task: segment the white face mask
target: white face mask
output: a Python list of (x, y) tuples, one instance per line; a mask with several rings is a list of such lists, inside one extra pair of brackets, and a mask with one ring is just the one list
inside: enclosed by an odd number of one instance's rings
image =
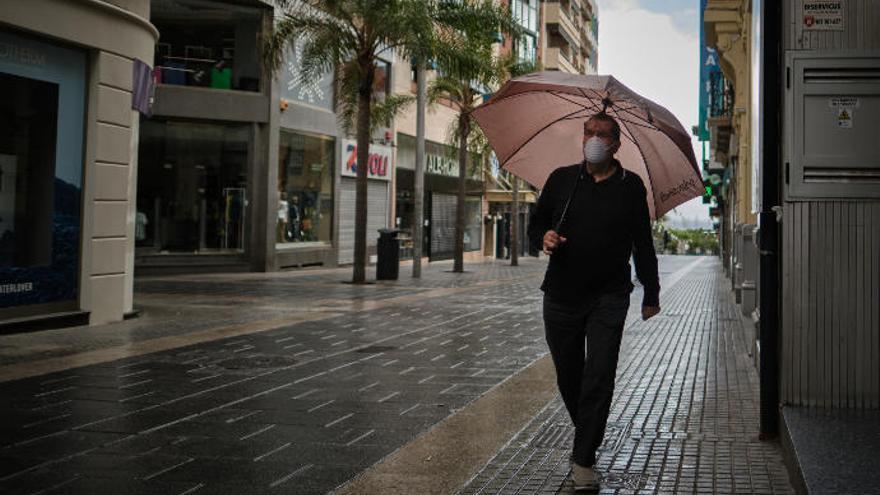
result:
[(606, 162), (610, 157), (610, 151), (608, 147), (602, 139), (596, 136), (592, 136), (584, 145), (584, 156), (587, 162), (591, 164), (601, 164)]

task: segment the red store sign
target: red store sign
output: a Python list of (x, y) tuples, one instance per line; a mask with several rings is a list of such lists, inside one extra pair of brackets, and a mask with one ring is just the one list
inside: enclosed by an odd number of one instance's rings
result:
[[(368, 178), (373, 179), (390, 181), (391, 177), (391, 169), (393, 161), (393, 152), (392, 147), (370, 143), (369, 152), (369, 156), (367, 164), (367, 170)], [(356, 177), (357, 168), (359, 164), (357, 162), (357, 145), (355, 141), (348, 139), (342, 140), (343, 150), (341, 164), (341, 175), (348, 177)]]

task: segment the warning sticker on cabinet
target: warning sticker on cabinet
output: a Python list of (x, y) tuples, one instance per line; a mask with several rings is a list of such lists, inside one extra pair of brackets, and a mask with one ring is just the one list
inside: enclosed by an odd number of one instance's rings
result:
[(853, 128), (853, 110), (848, 108), (840, 107), (838, 110), (838, 128)]
[(808, 31), (831, 30), (844, 30), (844, 0), (831, 1), (827, 0), (803, 0), (803, 29)]

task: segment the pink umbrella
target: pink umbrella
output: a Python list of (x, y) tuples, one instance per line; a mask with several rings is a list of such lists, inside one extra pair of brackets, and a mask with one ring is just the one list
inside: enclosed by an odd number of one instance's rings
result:
[(637, 94), (610, 76), (571, 74), (555, 71), (533, 73), (510, 80), (486, 103), (475, 110), (473, 116), (487, 137), (503, 168), (540, 189), (555, 168), (581, 162), (583, 158), (582, 145), (583, 125), (592, 115), (604, 111), (616, 119), (621, 127), (621, 146), (616, 156), (624, 167), (638, 174), (646, 185), (650, 215), (655, 219), (680, 204), (702, 194), (703, 184), (689, 135), (673, 114), (663, 107)]

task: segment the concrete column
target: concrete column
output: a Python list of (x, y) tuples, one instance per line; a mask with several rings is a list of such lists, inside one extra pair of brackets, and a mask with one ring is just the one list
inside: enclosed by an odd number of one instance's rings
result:
[[(249, 242), (247, 246), (251, 269), (255, 271), (274, 271), (278, 269), (275, 247), (278, 194), (278, 153), (280, 134), (280, 94), (278, 80), (268, 71), (264, 70), (262, 74), (263, 87), (268, 97), (268, 124), (253, 124), (253, 138), (251, 152), (249, 179), (249, 202), (247, 217), (250, 226), (247, 230)], [(263, 31), (272, 29), (272, 18), (268, 13), (263, 19)]]
[(130, 211), (137, 194), (132, 188), (132, 168), (133, 140), (131, 100), (132, 76), (132, 60), (99, 50), (93, 58), (93, 67), (89, 89), (87, 155), (84, 185), (83, 272), (82, 302), (84, 310), (90, 311), (90, 324), (99, 324), (121, 320), (132, 302), (133, 272), (128, 272), (128, 252), (133, 249), (133, 226), (130, 222)]
[(136, 245), (137, 198), (138, 159), (140, 114), (136, 111), (131, 111), (131, 132), (130, 164), (128, 168), (128, 183), (130, 200), (128, 206), (128, 217), (126, 251), (125, 256), (124, 306), (123, 311), (127, 314), (134, 311), (134, 265)]

